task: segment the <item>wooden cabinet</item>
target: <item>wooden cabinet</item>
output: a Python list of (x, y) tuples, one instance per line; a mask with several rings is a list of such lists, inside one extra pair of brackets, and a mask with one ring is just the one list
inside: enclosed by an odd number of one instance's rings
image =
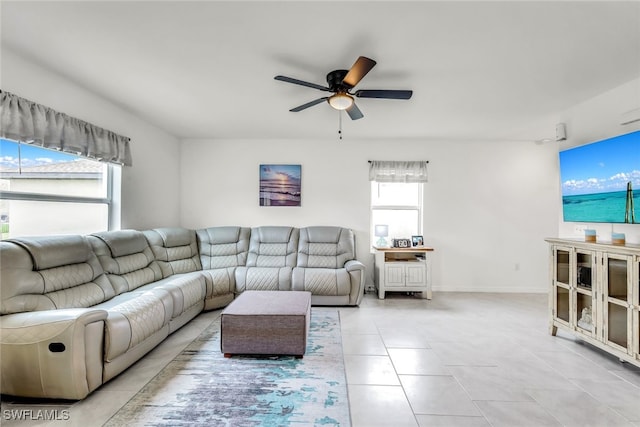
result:
[(621, 246), (604, 243), (588, 243), (577, 240), (561, 239), (546, 239), (550, 246), (550, 281), (551, 287), (549, 296), (550, 316), (550, 331), (554, 336), (559, 328), (570, 331), (586, 341), (615, 355), (620, 359), (640, 366), (640, 301), (640, 245), (630, 245)]
[(424, 298), (431, 299), (432, 295), (431, 288), (431, 264), (430, 253), (434, 249), (427, 247), (401, 248), (382, 248), (374, 247), (375, 251), (375, 282), (378, 292), (378, 297), (384, 300), (386, 291), (412, 292), (421, 292)]

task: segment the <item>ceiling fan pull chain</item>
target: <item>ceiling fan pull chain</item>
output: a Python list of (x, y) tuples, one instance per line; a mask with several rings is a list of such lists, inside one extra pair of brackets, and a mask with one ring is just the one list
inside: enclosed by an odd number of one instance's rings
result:
[(340, 111), (338, 111), (339, 119), (339, 128), (338, 132), (339, 136), (339, 139), (342, 140), (342, 112)]

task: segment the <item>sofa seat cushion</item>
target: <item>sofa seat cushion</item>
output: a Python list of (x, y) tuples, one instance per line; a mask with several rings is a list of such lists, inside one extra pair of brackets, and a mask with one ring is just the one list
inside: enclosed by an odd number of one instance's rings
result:
[(235, 273), (236, 267), (229, 267), (227, 268), (219, 268), (206, 270), (202, 271), (206, 282), (206, 298), (208, 298), (225, 295), (232, 294), (235, 292)]
[(135, 291), (144, 291), (156, 289), (162, 289), (166, 291), (171, 295), (173, 302), (173, 306), (172, 319), (179, 316), (190, 308), (198, 304), (202, 305), (204, 301), (206, 293), (206, 288), (205, 277), (202, 272), (198, 271), (193, 273), (177, 274), (147, 285), (142, 286)]
[(291, 290), (291, 279), (292, 269), (288, 267), (272, 268), (264, 267), (238, 267), (236, 270), (236, 291), (241, 292), (248, 290)]
[(351, 291), (351, 277), (345, 268), (334, 269), (332, 268), (301, 268), (297, 267), (293, 269), (292, 278), (292, 289), (296, 291), (310, 291), (313, 295), (334, 296), (340, 296), (349, 295)]
[(104, 361), (109, 362), (133, 348), (168, 325), (173, 311), (173, 299), (166, 290), (157, 289), (146, 292), (135, 291), (120, 295), (107, 302), (94, 307), (106, 310), (108, 314), (105, 324), (105, 340)]

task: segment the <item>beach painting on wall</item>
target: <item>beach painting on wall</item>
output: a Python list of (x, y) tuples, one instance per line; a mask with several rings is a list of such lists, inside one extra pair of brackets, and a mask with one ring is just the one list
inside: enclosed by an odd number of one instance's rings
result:
[(266, 165), (260, 165), (260, 206), (301, 206), (301, 165)]

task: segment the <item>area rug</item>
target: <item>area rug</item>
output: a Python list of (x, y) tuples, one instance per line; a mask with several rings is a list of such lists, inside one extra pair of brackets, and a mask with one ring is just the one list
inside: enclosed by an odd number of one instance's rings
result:
[(290, 356), (271, 357), (261, 356), (234, 356), (226, 359), (220, 351), (220, 318), (216, 320), (178, 356), (172, 361), (104, 425), (109, 426), (191, 426), (195, 425), (240, 427), (261, 426), (351, 426), (338, 310), (313, 307), (306, 355), (301, 359)]

